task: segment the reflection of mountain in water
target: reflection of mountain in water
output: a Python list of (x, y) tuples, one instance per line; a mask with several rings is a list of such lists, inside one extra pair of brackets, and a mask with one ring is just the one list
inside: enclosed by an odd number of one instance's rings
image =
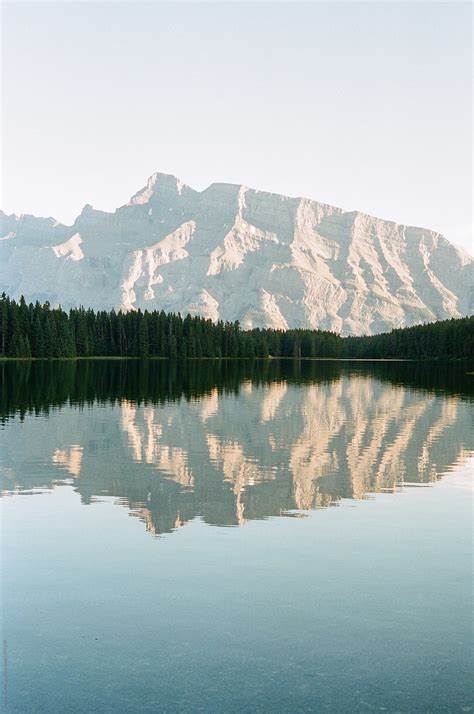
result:
[(239, 389), (219, 389), (217, 384), (195, 398), (189, 392), (186, 399), (91, 401), (85, 396), (81, 404), (52, 410), (47, 418), (10, 419), (1, 433), (3, 443), (1, 465), (5, 491), (30, 491), (63, 480), (72, 483), (85, 503), (104, 495), (116, 497), (142, 519), (152, 533), (168, 532), (198, 515), (211, 524), (236, 525), (246, 520), (278, 515), (294, 509), (311, 509), (329, 505), (343, 498), (361, 498), (368, 493), (395, 488), (402, 482), (429, 483), (439, 478), (449, 467), (468, 455), (471, 404), (460, 396), (411, 388), (370, 376), (370, 372), (331, 366), (328, 374), (320, 364), (318, 378), (303, 380), (283, 374), (274, 381), (241, 378)]

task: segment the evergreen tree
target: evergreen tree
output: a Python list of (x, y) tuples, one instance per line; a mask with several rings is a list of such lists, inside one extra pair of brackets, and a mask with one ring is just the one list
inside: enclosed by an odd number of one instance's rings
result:
[(255, 328), (247, 331), (242, 330), (239, 323), (216, 322), (202, 317), (158, 312), (134, 311), (127, 313), (72, 309), (68, 314), (59, 307), (52, 309), (49, 303), (30, 305), (22, 298), (17, 302), (2, 294), (0, 301), (0, 355), (13, 357), (135, 356), (139, 357), (158, 356), (172, 359), (203, 358), (265, 358), (269, 356), (293, 358), (297, 360), (318, 357), (430, 359), (471, 359), (474, 355), (474, 316), (414, 326), (372, 336), (343, 337), (328, 331), (295, 329), (287, 331)]

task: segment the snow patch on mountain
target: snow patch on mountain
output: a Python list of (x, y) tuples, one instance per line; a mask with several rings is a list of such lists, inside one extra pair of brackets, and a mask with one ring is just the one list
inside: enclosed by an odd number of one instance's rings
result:
[(82, 239), (79, 233), (76, 233), (69, 239), (63, 243), (52, 247), (54, 254), (58, 257), (64, 257), (76, 261), (80, 260), (84, 258), (84, 254), (80, 246)]

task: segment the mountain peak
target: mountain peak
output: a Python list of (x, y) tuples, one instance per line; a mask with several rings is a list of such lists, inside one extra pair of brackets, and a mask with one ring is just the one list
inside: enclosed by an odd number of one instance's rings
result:
[(131, 197), (130, 202), (126, 205), (136, 205), (147, 204), (155, 197), (161, 195), (165, 196), (171, 194), (176, 194), (181, 195), (184, 190), (192, 190), (190, 187), (183, 183), (180, 179), (173, 175), (159, 172), (154, 172), (148, 179), (146, 185)]

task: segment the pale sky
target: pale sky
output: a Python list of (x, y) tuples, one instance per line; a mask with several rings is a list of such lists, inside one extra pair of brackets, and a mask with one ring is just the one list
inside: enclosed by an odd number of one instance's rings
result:
[(231, 182), (294, 196), (304, 196), (349, 209), (358, 209), (390, 220), (433, 228), (472, 252), (471, 3), (400, 2), (212, 3), (111, 2), (45, 3), (11, 2), (3, 5), (2, 98), (2, 207), (5, 211), (50, 216), (71, 224), (85, 203), (109, 211), (126, 202), (155, 170), (174, 174), (198, 190), (214, 182)]

